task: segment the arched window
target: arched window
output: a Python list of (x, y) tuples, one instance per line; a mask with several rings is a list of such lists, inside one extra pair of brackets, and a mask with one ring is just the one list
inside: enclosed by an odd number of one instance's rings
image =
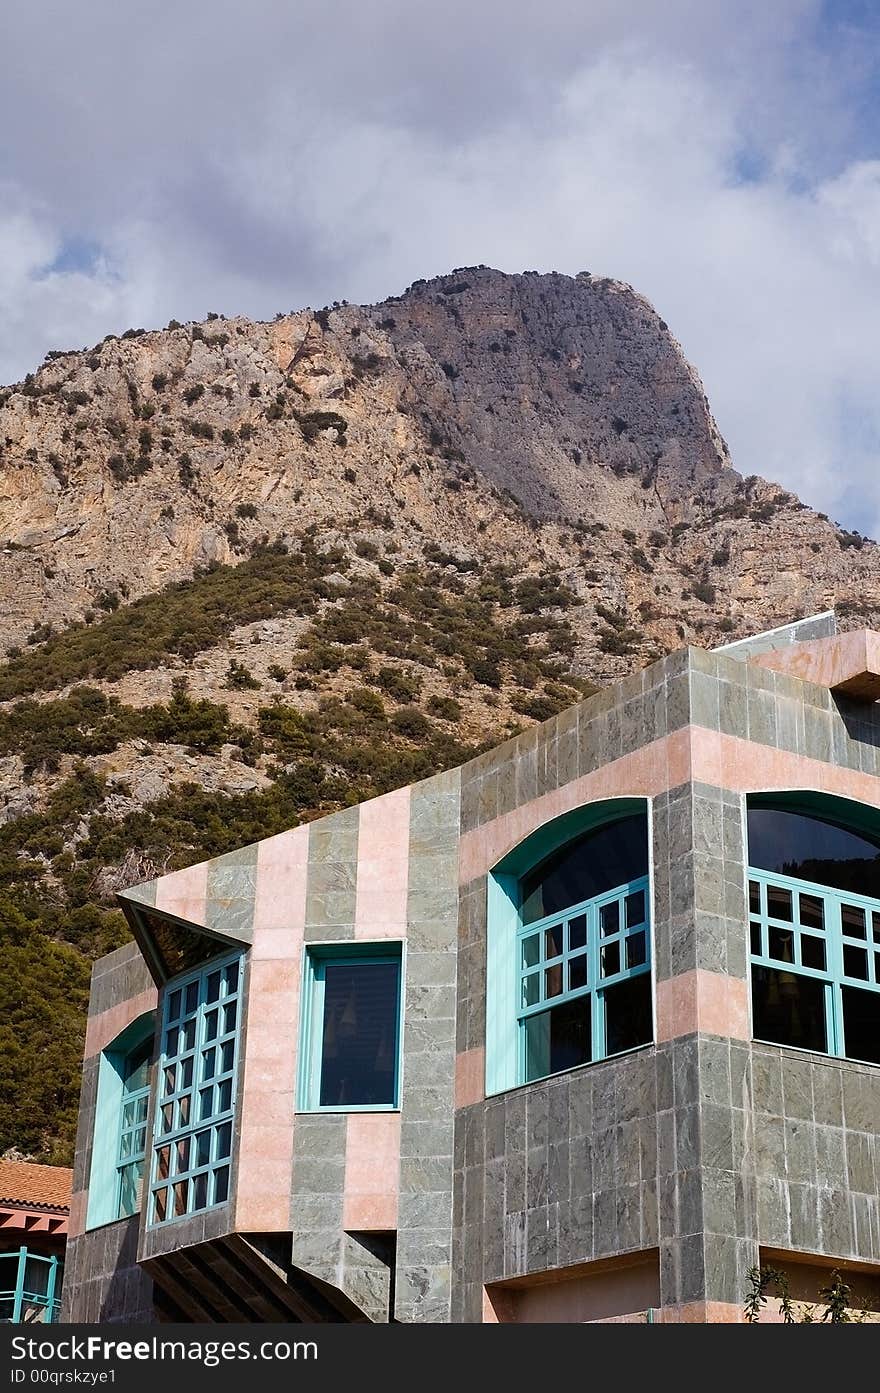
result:
[(487, 1091), (532, 1081), (649, 1043), (653, 1037), (651, 978), (648, 818), (643, 800), (616, 800), (570, 812), (533, 834), (496, 867), (489, 881), (489, 979), (487, 985)]
[(753, 1027), (757, 1039), (880, 1064), (880, 819), (861, 806), (838, 798), (791, 794), (783, 796), (755, 795), (748, 801), (750, 935)]

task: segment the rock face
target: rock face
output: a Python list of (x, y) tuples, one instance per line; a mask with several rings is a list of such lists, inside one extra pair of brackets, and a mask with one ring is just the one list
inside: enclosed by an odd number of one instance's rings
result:
[(403, 296), (373, 307), (298, 312), (266, 324), (224, 319), (103, 341), (94, 350), (58, 355), (25, 382), (0, 394), (0, 588), (5, 597), (4, 638), (20, 645), (36, 625), (81, 619), (108, 595), (134, 599), (215, 561), (236, 561), (257, 536), (282, 537), (314, 524), (328, 537), (342, 525), (389, 512), (404, 555), (430, 541), (465, 552), (480, 563), (509, 556), (535, 568), (558, 561), (587, 607), (577, 623), (588, 661), (595, 602), (631, 610), (650, 602), (642, 627), (648, 639), (666, 647), (689, 633), (745, 631), (841, 600), (873, 610), (880, 598), (878, 555), (771, 485), (735, 474), (696, 374), (653, 309), (627, 285), (586, 275), (506, 275), (480, 267), (412, 286)]

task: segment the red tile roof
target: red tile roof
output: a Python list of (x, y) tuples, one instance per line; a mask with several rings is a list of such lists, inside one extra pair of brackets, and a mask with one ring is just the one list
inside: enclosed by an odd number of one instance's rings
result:
[(44, 1165), (27, 1162), (0, 1160), (0, 1204), (9, 1204), (65, 1211), (69, 1211), (72, 1183), (72, 1171), (67, 1168)]

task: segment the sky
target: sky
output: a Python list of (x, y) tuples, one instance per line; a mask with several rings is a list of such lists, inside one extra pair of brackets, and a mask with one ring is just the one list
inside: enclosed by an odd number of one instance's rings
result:
[(851, 528), (880, 537), (880, 4), (875, 0), (331, 0), (14, 0), (4, 13), (0, 92), (0, 382), (17, 381), (51, 350), (91, 345), (106, 334), (220, 313), (258, 317), (339, 300), (373, 302), (454, 267), (484, 263), (508, 271), (589, 271), (629, 282), (652, 301), (698, 369), (738, 470), (774, 479)]

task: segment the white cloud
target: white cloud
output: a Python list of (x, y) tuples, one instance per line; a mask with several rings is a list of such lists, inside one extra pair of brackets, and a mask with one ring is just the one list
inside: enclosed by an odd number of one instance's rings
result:
[[(108, 332), (221, 310), (265, 316), (305, 303), (382, 298), (414, 279), (478, 261), (509, 269), (589, 269), (628, 280), (654, 301), (700, 371), (738, 469), (776, 478), (815, 505), (865, 530), (880, 531), (880, 364), (874, 308), (880, 288), (880, 170), (856, 117), (866, 55), (851, 32), (822, 32), (819, 0), (669, 2), (548, 0), (540, 7), (490, 0), (479, 6), (452, 0), (442, 11), (397, 0), (361, 0), (361, 4), (174, 4), (159, 0), (139, 17), (110, 0), (90, 0), (83, 10), (57, 5), (47, 44), (35, 48), (33, 8), (18, 23), (20, 57), (2, 107), (34, 114), (6, 155), (7, 197), (0, 201), (0, 378), (21, 375), (49, 349), (91, 342)], [(72, 235), (98, 241), (104, 256), (81, 271), (44, 271)]]

